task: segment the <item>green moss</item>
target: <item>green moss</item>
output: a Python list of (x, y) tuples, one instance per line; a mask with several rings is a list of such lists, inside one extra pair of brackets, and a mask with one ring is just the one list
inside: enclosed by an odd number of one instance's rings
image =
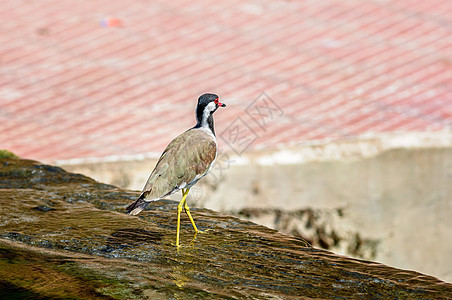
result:
[[(128, 281), (106, 273), (98, 269), (99, 265), (94, 265), (90, 268), (82, 265), (71, 258), (55, 254), (35, 252), (30, 249), (22, 249), (0, 242), (0, 286), (5, 293), (15, 295), (19, 298), (23, 296), (31, 296), (35, 299), (61, 298), (70, 299), (128, 299), (133, 296), (131, 285)], [(135, 298), (141, 298), (139, 294)]]
[(0, 159), (5, 158), (18, 158), (18, 156), (17, 156), (13, 153), (7, 150), (1, 149), (0, 150)]

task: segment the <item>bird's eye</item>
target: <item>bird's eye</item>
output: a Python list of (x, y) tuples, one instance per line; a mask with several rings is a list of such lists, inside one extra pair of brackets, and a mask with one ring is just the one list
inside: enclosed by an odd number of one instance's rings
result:
[(215, 104), (218, 104), (219, 102), (219, 98), (217, 98), (214, 100)]

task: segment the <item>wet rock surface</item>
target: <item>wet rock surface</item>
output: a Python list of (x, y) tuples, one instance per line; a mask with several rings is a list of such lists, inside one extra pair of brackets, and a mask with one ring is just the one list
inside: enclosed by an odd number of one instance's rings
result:
[(340, 256), (330, 252), (313, 248), (304, 240), (287, 236), (262, 226), (204, 209), (191, 209), (197, 225), (205, 233), (194, 235), (188, 218), (182, 217), (181, 246), (178, 250), (173, 246), (176, 230), (176, 203), (172, 201), (160, 201), (151, 204), (148, 210), (135, 217), (124, 214), (125, 206), (136, 198), (138, 194), (100, 183), (81, 175), (68, 173), (59, 168), (32, 161), (11, 158), (0, 160), (0, 298), (8, 297), (41, 299), (54, 298), (93, 299), (150, 299), (243, 298), (256, 299), (325, 298), (390, 298), (447, 299), (452, 297), (452, 285), (420, 273), (393, 268), (377, 263)]

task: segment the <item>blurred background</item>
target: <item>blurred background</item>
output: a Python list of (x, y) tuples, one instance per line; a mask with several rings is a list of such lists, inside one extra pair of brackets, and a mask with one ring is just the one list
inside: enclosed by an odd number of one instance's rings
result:
[(204, 92), (216, 93), (227, 106), (215, 113), (216, 131), (220, 152), (213, 172), (191, 190), (191, 206), (204, 207), (245, 218), (292, 235), (304, 237), (316, 246), (347, 255), (378, 261), (396, 267), (416, 270), (452, 282), (452, 25), (452, 2), (440, 0), (398, 1), (374, 0), (242, 1), (81, 1), (49, 0), (35, 1), (3, 0), (0, 5), (0, 148), (9, 150), (22, 157), (57, 165), (127, 189), (141, 190), (161, 152), (175, 136), (194, 125), (196, 100)]

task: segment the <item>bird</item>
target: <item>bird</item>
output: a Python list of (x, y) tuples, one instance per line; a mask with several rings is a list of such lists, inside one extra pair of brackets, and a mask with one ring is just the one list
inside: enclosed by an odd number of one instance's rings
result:
[(182, 191), (182, 198), (177, 207), (177, 218), (176, 247), (180, 246), (179, 238), (180, 234), (180, 216), (183, 207), (188, 216), (196, 234), (200, 232), (197, 227), (191, 215), (186, 199), (190, 190), (198, 181), (209, 173), (216, 159), (218, 151), (214, 126), (213, 113), (220, 107), (226, 107), (226, 104), (220, 102), (219, 97), (215, 94), (207, 93), (202, 95), (198, 99), (197, 106), (195, 112), (197, 122), (195, 126), (187, 130), (172, 140), (164, 150), (149, 177), (139, 197), (126, 208), (128, 215), (137, 215), (151, 202), (162, 199), (180, 190)]

